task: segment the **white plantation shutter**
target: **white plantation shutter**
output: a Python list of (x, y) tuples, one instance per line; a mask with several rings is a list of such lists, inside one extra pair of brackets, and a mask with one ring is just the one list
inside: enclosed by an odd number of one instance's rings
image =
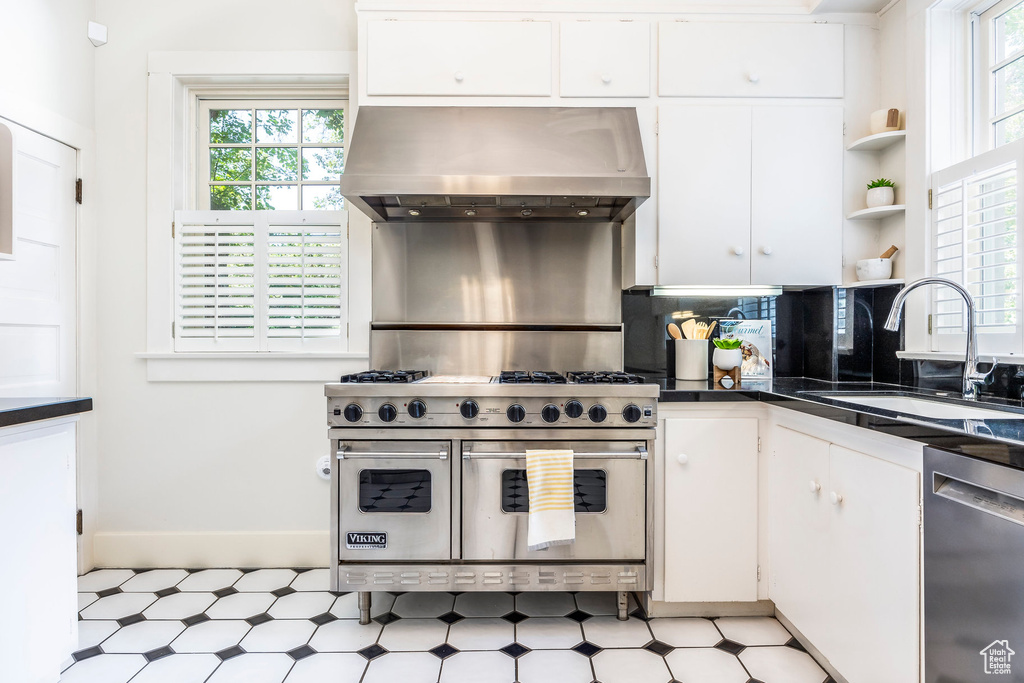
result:
[(219, 351), (240, 352), (301, 351), (312, 352), (339, 352), (347, 349), (347, 213), (343, 211), (185, 211), (175, 213), (175, 350), (201, 352)]
[[(1021, 144), (1012, 144), (983, 154), (933, 174), (932, 273), (965, 285), (975, 300), (977, 312), (976, 320), (980, 349), (987, 353), (1021, 352), (1022, 288), (1017, 248), (1021, 241), (1018, 217), (1018, 198), (1022, 181)], [(960, 296), (949, 288), (935, 287), (932, 294), (932, 349), (939, 351), (963, 351), (967, 322), (965, 307)]]

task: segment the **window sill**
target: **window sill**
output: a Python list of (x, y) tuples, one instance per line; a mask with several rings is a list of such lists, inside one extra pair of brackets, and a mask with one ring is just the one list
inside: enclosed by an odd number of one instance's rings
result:
[(337, 380), (341, 375), (367, 370), (369, 357), (363, 353), (160, 353), (140, 352), (135, 356), (146, 362), (148, 382), (308, 382), (323, 383)]
[[(906, 351), (898, 351), (896, 355), (900, 360), (922, 360), (963, 362), (965, 358), (965, 352)], [(1024, 356), (1018, 354), (1002, 353), (978, 353), (978, 361), (988, 363), (994, 358), (999, 362), (1005, 364), (1020, 365), (1024, 364)]]

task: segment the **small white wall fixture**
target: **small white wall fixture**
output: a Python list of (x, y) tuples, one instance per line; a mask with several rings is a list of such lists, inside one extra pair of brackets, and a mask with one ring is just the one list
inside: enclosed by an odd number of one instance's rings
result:
[(0, 260), (8, 260), (14, 258), (13, 182), (14, 148), (13, 134), (10, 128), (0, 121)]
[(108, 42), (108, 30), (106, 25), (91, 21), (88, 24), (88, 37), (90, 41), (96, 48), (104, 45)]

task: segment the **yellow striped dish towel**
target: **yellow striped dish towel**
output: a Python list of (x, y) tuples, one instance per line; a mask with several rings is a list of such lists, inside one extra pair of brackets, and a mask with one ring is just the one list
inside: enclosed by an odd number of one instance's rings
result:
[(572, 544), (575, 539), (573, 464), (573, 450), (527, 450), (526, 455), (529, 508), (527, 543), (530, 551), (542, 550), (552, 546)]

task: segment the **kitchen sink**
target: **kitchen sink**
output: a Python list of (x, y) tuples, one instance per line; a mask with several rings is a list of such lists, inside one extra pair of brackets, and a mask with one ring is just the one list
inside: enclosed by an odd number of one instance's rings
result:
[(839, 394), (819, 394), (823, 398), (828, 398), (836, 401), (877, 408), (903, 414), (935, 419), (1001, 419), (1024, 420), (1024, 414), (1004, 410), (984, 408), (944, 401), (917, 397), (899, 396), (874, 396)]

